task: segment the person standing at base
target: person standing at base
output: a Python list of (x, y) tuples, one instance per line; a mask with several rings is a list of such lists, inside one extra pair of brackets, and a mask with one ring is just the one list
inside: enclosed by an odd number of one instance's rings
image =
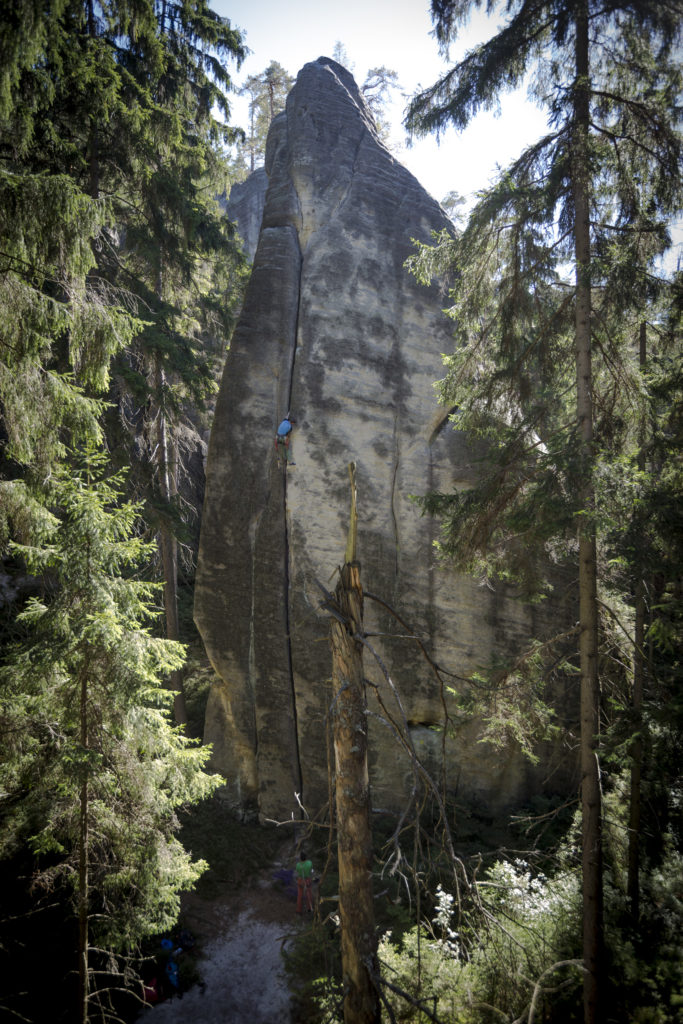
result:
[(295, 870), (297, 882), (297, 913), (302, 913), (304, 900), (308, 911), (313, 911), (312, 888), (312, 872), (313, 870), (312, 861), (308, 859), (306, 853), (302, 850), (300, 854), (301, 859), (297, 862)]

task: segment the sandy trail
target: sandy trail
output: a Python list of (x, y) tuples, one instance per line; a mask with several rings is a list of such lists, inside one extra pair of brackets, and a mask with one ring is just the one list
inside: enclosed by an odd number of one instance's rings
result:
[(208, 901), (190, 893), (183, 902), (183, 923), (198, 940), (197, 968), (203, 982), (186, 991), (180, 999), (176, 997), (143, 1011), (137, 1020), (154, 1024), (267, 1024), (296, 1024), (290, 1004), (290, 997), (281, 950), (299, 929), (307, 927), (307, 920), (296, 915), (293, 896), (274, 880), (273, 875), (280, 865), (275, 864), (247, 889), (216, 901)]

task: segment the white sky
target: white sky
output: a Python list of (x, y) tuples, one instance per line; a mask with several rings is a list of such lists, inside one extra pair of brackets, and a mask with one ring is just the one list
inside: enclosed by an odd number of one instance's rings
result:
[[(386, 112), (393, 129), (391, 144), (395, 156), (414, 174), (426, 190), (440, 202), (451, 190), (465, 196), (468, 209), (476, 192), (490, 183), (498, 165), (504, 167), (546, 131), (546, 115), (526, 99), (525, 89), (501, 96), (500, 113), (480, 113), (463, 133), (448, 129), (438, 144), (433, 135), (407, 146), (401, 122), (406, 101), (421, 87), (431, 86), (449, 66), (440, 57), (430, 16), (430, 0), (212, 0), (211, 7), (229, 20), (233, 26), (244, 30), (246, 44), (252, 52), (237, 73), (233, 65), (230, 72), (237, 86), (249, 75), (260, 73), (275, 59), (295, 78), (304, 64), (323, 56), (331, 57), (337, 40), (344, 46), (356, 81), (361, 86), (369, 69), (383, 65), (397, 73), (405, 98), (397, 96)], [(495, 33), (496, 23), (477, 10), (450, 51), (451, 62), (459, 60), (472, 46)], [(683, 252), (683, 226), (680, 219), (671, 232), (674, 247), (663, 261), (669, 272), (675, 269), (677, 256)], [(246, 128), (246, 98), (234, 97), (232, 123)]]
[[(331, 57), (336, 41), (343, 43), (356, 81), (361, 86), (369, 69), (383, 65), (397, 73), (402, 88), (409, 98), (420, 86), (432, 86), (447, 66), (442, 62), (432, 31), (429, 0), (212, 0), (212, 8), (246, 33), (246, 45), (253, 51), (233, 78), (238, 85), (249, 75), (260, 73), (275, 59), (295, 78), (302, 65), (323, 56)], [(503, 97), (501, 116), (481, 113), (465, 132), (457, 134), (450, 128), (438, 145), (434, 137), (416, 141), (407, 149), (401, 122), (406, 99), (397, 96), (387, 113), (393, 129), (392, 149), (396, 157), (416, 176), (425, 189), (440, 201), (451, 190), (471, 199), (474, 192), (488, 184), (497, 164), (505, 166), (545, 130), (545, 117), (536, 107), (526, 102), (523, 92)], [(473, 44), (491, 35), (496, 25), (486, 28), (486, 16), (477, 12), (450, 53), (453, 60), (462, 56)], [(245, 102), (234, 96), (232, 122), (246, 127)]]

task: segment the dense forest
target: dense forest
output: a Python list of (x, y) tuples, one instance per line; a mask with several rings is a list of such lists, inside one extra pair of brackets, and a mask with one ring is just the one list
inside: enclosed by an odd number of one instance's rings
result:
[[(344, 891), (344, 850), (368, 842), (347, 905), (368, 910), (356, 937), (342, 906), (342, 943), (334, 908), (297, 950), (301, 1021), (555, 1022), (673, 1024), (683, 1011), (683, 696), (681, 672), (683, 629), (683, 387), (681, 274), (665, 259), (682, 205), (680, 0), (509, 0), (502, 28), (409, 102), (405, 128), (415, 136), (461, 127), (523, 80), (548, 114), (548, 131), (481, 193), (464, 224), (417, 248), (405, 271), (425, 282), (447, 274), (454, 339), (438, 389), (457, 429), (482, 440), (478, 484), (465, 490), (417, 496), (424, 512), (440, 525), (440, 550), (447, 569), (514, 584), (523, 602), (543, 601), (548, 585), (530, 552), (553, 552), (574, 575), (580, 617), (571, 635), (534, 645), (478, 683), (462, 707), (534, 753), (534, 722), (552, 720), (542, 701), (544, 679), (559, 666), (576, 681), (581, 729), (566, 744), (580, 758), (581, 792), (564, 806), (521, 808), (512, 845), (460, 843), (453, 810), (397, 827), (414, 830), (412, 863), (387, 867), (387, 836), (347, 836), (342, 795), (339, 799), (339, 859), (329, 844), (329, 899)], [(11, 1020), (109, 1021), (134, 1019), (141, 1006), (145, 956), (179, 921), (180, 900), (208, 867), (183, 840), (182, 822), (213, 800), (222, 780), (207, 769), (211, 751), (201, 744), (204, 688), (210, 672), (192, 621), (193, 583), (203, 491), (203, 456), (218, 384), (249, 271), (223, 202), (232, 184), (262, 165), (268, 128), (294, 81), (275, 60), (245, 82), (250, 121), (242, 132), (231, 121), (230, 92), (246, 52), (240, 33), (201, 0), (17, 0), (0, 13), (0, 830), (2, 1017)], [(436, 45), (447, 51), (479, 0), (432, 0)], [(359, 626), (340, 589), (334, 625), (337, 659), (359, 657)], [(382, 137), (383, 97), (396, 83), (395, 72), (377, 66), (361, 86)], [(373, 876), (390, 899), (384, 909), (367, 884)], [(53, 993), (49, 1018), (42, 999), (45, 986)]]
[[(177, 917), (179, 896), (203, 869), (178, 842), (176, 810), (210, 794), (219, 780), (203, 772), (208, 753), (190, 739), (182, 683), (191, 607), (191, 556), (200, 496), (189, 484), (201, 426), (206, 422), (244, 272), (238, 246), (216, 200), (228, 183), (222, 148), (233, 139), (226, 94), (244, 53), (239, 35), (204, 3), (66, 3), (6, 6), (1, 20), (2, 358), (2, 443), (3, 651), (1, 675), (3, 889), (13, 896), (4, 906), (6, 974), (17, 983), (3, 987), (3, 1012), (21, 1019), (41, 1019), (41, 986), (66, 975), (65, 1005), (55, 1019), (94, 1020), (107, 956), (114, 955), (121, 985), (130, 958), (146, 935), (167, 930)], [(36, 975), (41, 932), (56, 947), (77, 950)]]

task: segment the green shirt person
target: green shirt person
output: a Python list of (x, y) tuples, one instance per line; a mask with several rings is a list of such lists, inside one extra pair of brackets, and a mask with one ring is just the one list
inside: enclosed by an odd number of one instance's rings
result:
[(306, 855), (302, 850), (301, 855), (301, 860), (296, 863), (295, 871), (297, 882), (297, 913), (301, 913), (303, 909), (304, 898), (305, 898), (307, 910), (313, 911), (312, 892), (312, 874), (313, 868), (312, 861), (306, 857)]

